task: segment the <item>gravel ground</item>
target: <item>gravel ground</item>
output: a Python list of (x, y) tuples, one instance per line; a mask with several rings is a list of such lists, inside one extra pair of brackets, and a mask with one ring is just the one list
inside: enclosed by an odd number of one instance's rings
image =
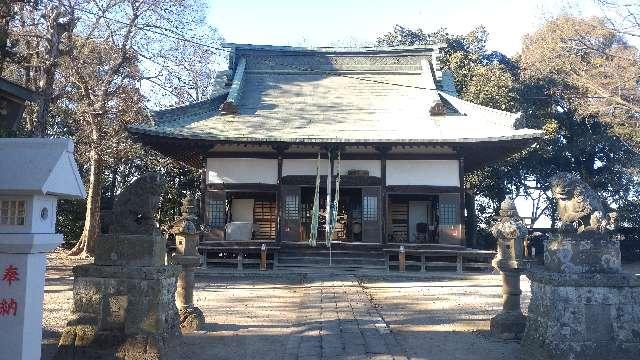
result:
[[(392, 277), (385, 275), (377, 277), (331, 276), (243, 276), (221, 275), (197, 278), (195, 301), (205, 314), (207, 323), (203, 331), (183, 337), (179, 345), (183, 354), (180, 359), (329, 359), (334, 358), (357, 359), (417, 359), (440, 360), (468, 359), (472, 360), (519, 359), (519, 343), (495, 340), (488, 335), (489, 320), (501, 307), (500, 278), (494, 275), (475, 276), (469, 279)], [(56, 350), (56, 345), (72, 307), (72, 280), (70, 268), (76, 263), (59, 254), (52, 254), (49, 258), (45, 291), (43, 330), (43, 359), (51, 359)], [(526, 312), (529, 296), (529, 282), (523, 277), (523, 308)], [(634, 264), (629, 270), (640, 272), (640, 265)], [(362, 348), (349, 347), (354, 343)]]

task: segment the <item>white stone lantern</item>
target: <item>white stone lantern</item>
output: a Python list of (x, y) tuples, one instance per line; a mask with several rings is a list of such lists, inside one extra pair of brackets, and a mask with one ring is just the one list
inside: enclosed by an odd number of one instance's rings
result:
[(65, 139), (16, 138), (0, 138), (0, 326), (3, 330), (3, 335), (0, 339), (0, 359), (12, 360), (17, 359), (40, 359), (42, 332), (42, 309), (46, 260), (46, 253), (56, 248), (63, 240), (62, 234), (55, 234), (56, 211), (57, 199), (73, 199), (84, 198), (86, 194), (73, 155), (73, 141)]

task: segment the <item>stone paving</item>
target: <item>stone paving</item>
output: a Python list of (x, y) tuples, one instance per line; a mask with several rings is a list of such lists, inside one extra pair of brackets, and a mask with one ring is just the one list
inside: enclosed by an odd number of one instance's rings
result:
[[(495, 275), (467, 275), (461, 277), (451, 273), (434, 273), (419, 275), (384, 273), (352, 276), (322, 273), (313, 275), (264, 273), (250, 274), (220, 274), (197, 277), (194, 301), (205, 313), (206, 323), (202, 331), (187, 335), (174, 347), (179, 355), (172, 360), (230, 360), (253, 359), (267, 360), (350, 359), (481, 360), (521, 360), (520, 342), (496, 340), (488, 334), (489, 320), (501, 307), (500, 277)], [(43, 359), (51, 360), (72, 306), (71, 286), (72, 282), (71, 266), (77, 264), (61, 259), (50, 258), (45, 289)], [(523, 311), (529, 300), (529, 285), (523, 276)]]
[(290, 336), (286, 351), (286, 360), (336, 359), (407, 359), (406, 353), (362, 287), (354, 277), (345, 276), (338, 279), (334, 278), (311, 277), (306, 280), (311, 284), (306, 286), (296, 322), (303, 328)]

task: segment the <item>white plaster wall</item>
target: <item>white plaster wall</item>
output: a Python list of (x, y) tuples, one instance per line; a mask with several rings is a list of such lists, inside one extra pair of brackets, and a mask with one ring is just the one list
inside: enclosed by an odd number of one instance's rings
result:
[(241, 158), (207, 158), (207, 183), (252, 183), (277, 184), (277, 159), (263, 159)]
[(254, 199), (233, 199), (231, 203), (231, 210), (232, 218), (234, 222), (246, 222), (253, 223), (253, 219)]
[[(283, 176), (292, 175), (315, 175), (317, 159), (283, 159)], [(346, 174), (350, 170), (368, 170), (370, 176), (381, 176), (381, 165), (379, 160), (341, 160), (341, 170), (342, 174)], [(328, 172), (329, 161), (325, 159), (320, 159), (320, 174), (325, 176)], [(334, 161), (334, 175), (337, 174), (337, 161)]]
[[(341, 174), (347, 174), (348, 170), (368, 170), (370, 176), (374, 176), (381, 177), (381, 164), (379, 160), (341, 160)], [(337, 162), (334, 162), (334, 174), (337, 174)]]
[(456, 160), (388, 160), (386, 173), (387, 175), (387, 185), (421, 185), (444, 186), (459, 186), (459, 162)]
[[(316, 175), (316, 169), (317, 159), (283, 159), (282, 176), (293, 175)], [(320, 175), (327, 175), (329, 162), (325, 159), (320, 159)]]

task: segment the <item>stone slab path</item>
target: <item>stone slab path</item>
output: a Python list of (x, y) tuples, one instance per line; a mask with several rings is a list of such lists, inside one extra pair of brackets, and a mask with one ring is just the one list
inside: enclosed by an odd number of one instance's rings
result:
[[(195, 301), (205, 313), (207, 323), (203, 331), (184, 336), (178, 345), (176, 360), (204, 360), (215, 359), (230, 360), (253, 359), (270, 360), (353, 359), (498, 360), (521, 359), (519, 342), (498, 341), (488, 335), (489, 320), (501, 307), (500, 277), (491, 275), (463, 279), (434, 277), (426, 278), (397, 277), (383, 274), (379, 276), (318, 276), (222, 275), (197, 278)], [(45, 289), (43, 359), (52, 359), (58, 339), (68, 317), (72, 302), (71, 264), (53, 259), (48, 269)], [(523, 276), (523, 310), (528, 302), (528, 284)]]
[(289, 337), (285, 358), (289, 360), (336, 359), (407, 359), (406, 352), (391, 331), (379, 312), (355, 277), (311, 277), (306, 280), (310, 284), (305, 287), (305, 293), (298, 312), (297, 325), (303, 327)]

